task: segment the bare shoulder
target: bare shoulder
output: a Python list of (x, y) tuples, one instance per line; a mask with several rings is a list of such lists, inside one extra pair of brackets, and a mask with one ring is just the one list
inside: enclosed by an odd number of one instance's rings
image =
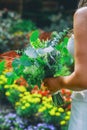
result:
[[(77, 9), (77, 11), (75, 12), (75, 14), (74, 14), (74, 28), (78, 28), (81, 29), (82, 33), (84, 32), (85, 33), (87, 34), (87, 7), (82, 7), (83, 8)], [(84, 31), (85, 31), (85, 32)]]
[(87, 73), (87, 7), (83, 7), (79, 9), (75, 12), (74, 19), (74, 29), (75, 43), (75, 63), (76, 61), (75, 68), (77, 69), (81, 72)]
[(79, 17), (77, 16), (81, 17), (79, 16), (83, 17), (86, 16), (87, 18), (87, 7), (83, 7), (81, 8), (76, 10), (75, 15), (74, 13), (74, 17)]

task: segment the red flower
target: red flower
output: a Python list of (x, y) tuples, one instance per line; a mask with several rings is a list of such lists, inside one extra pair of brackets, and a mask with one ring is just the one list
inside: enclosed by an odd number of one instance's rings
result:
[(2, 54), (0, 54), (0, 61), (5, 60), (6, 60), (6, 66), (7, 68), (11, 68), (12, 66), (12, 62), (14, 59), (15, 58), (19, 57), (19, 56), (16, 52), (12, 50), (13, 51), (9, 51)]

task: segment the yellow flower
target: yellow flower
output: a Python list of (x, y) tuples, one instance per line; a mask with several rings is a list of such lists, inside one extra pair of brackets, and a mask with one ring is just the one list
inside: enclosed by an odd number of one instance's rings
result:
[(46, 107), (41, 107), (43, 108), (39, 108), (38, 112), (42, 112), (46, 110)]
[(58, 108), (59, 113), (60, 112), (64, 112), (64, 110), (61, 106), (60, 108)]
[(5, 94), (6, 96), (10, 96), (10, 92), (6, 92)]
[(69, 120), (70, 118), (70, 116), (65, 116), (65, 120)]
[(55, 114), (55, 112), (56, 111), (53, 110), (49, 111), (49, 114), (52, 116), (56, 115)]
[(25, 96), (21, 99), (24, 100), (28, 99), (27, 98), (27, 96)]
[(33, 99), (31, 95), (24, 96), (27, 97), (24, 99), (31, 100)]
[(43, 98), (42, 96), (42, 100), (46, 100), (48, 98), (44, 96)]
[(52, 97), (50, 97), (46, 100), (49, 102), (53, 101), (52, 100)]
[(5, 89), (9, 88), (9, 85), (5, 85), (4, 88), (7, 88)]
[(21, 107), (22, 111), (23, 110), (27, 108), (24, 106)]
[(49, 104), (47, 104), (46, 102), (45, 107), (50, 108), (54, 107), (53, 106)]
[(28, 99), (29, 102), (34, 104), (35, 103), (36, 103), (35, 99), (31, 98)]
[(72, 113), (69, 111), (65, 114), (70, 115)]
[(22, 103), (26, 103), (26, 100), (22, 100)]
[(6, 74), (7, 72), (11, 72), (12, 70), (12, 68), (7, 69), (7, 68), (2, 72)]
[(11, 87), (9, 88), (13, 88), (17, 90), (18, 90), (18, 88), (19, 86), (15, 84), (13, 84), (9, 86)]
[(15, 36), (19, 36), (23, 35), (23, 32), (19, 31), (14, 33)]
[(30, 105), (31, 104), (27, 103), (26, 102), (25, 107), (29, 107)]
[(34, 101), (32, 102), (36, 103), (40, 102), (40, 98), (36, 98), (32, 100)]
[(2, 79), (6, 78), (3, 74), (2, 76), (1, 74), (0, 79)]
[(26, 96), (30, 94), (30, 92), (26, 92), (28, 91), (24, 92), (24, 96), (25, 94)]
[(58, 112), (55, 113), (56, 116), (59, 116), (62, 115)]
[(1, 79), (5, 84), (7, 81), (7, 77), (6, 79), (5, 75), (1, 75), (0, 77), (0, 81)]
[(2, 81), (0, 81), (1, 86), (3, 84), (5, 83)]
[(21, 92), (25, 92), (26, 90), (24, 86), (22, 86), (17, 89)]
[(2, 80), (6, 83), (7, 82), (7, 78), (5, 78)]
[(17, 102), (16, 101), (15, 106), (19, 106), (20, 104), (21, 103)]
[(13, 84), (14, 88), (17, 89), (20, 87), (19, 85), (15, 84)]
[(19, 94), (19, 97), (23, 97), (23, 94)]
[(46, 101), (42, 101), (42, 102), (44, 105), (48, 103)]
[(57, 107), (53, 107), (53, 110), (56, 111), (57, 111)]
[(60, 125), (65, 125), (66, 123), (65, 119), (64, 121), (63, 119), (60, 123)]
[(40, 113), (44, 111), (44, 110), (40, 108), (39, 110), (38, 108), (38, 112), (40, 112)]

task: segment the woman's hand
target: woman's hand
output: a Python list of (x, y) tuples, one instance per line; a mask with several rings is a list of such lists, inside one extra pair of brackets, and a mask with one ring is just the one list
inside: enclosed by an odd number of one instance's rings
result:
[(51, 77), (53, 78), (48, 78), (44, 79), (43, 83), (44, 87), (46, 87), (51, 93), (55, 93), (56, 92), (62, 88), (62, 81), (61, 83), (62, 77)]

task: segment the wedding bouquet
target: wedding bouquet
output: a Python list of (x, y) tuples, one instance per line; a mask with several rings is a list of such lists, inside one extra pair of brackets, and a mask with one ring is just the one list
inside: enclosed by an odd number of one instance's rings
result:
[[(34, 31), (30, 37), (29, 47), (28, 45), (24, 50), (22, 55), (19, 59), (15, 59), (13, 62), (13, 66), (14, 70), (17, 74), (17, 75), (21, 75), (20, 74), (26, 79), (29, 84), (29, 85), (33, 86), (37, 84), (39, 86), (41, 86), (41, 84), (44, 78), (51, 77), (60, 76), (69, 75), (70, 73), (69, 67), (70, 67), (73, 62), (72, 56), (69, 53), (66, 46), (67, 46), (68, 38), (66, 36), (68, 32), (68, 30), (64, 30), (64, 31), (59, 33), (59, 35), (57, 32), (53, 32), (51, 35), (51, 39), (50, 40), (42, 41), (39, 38), (39, 31), (38, 30)], [(52, 100), (56, 100), (56, 98), (52, 97), (55, 98)], [(60, 96), (61, 98), (61, 95)]]

